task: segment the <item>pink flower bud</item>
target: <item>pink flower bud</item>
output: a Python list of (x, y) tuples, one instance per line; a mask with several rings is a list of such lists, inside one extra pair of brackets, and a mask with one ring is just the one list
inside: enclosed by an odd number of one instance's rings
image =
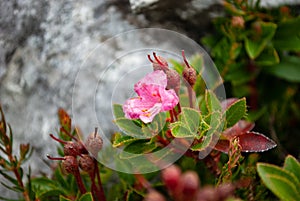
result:
[(181, 189), (183, 200), (187, 201), (191, 201), (194, 200), (197, 194), (198, 188), (199, 190), (200, 183), (199, 178), (196, 172), (192, 171), (187, 171), (182, 175), (180, 179), (181, 187), (183, 189)]
[(177, 186), (178, 187), (181, 174), (181, 171), (179, 167), (175, 165), (172, 165), (162, 171), (161, 178), (162, 176), (162, 180), (168, 189), (172, 192), (176, 191)]
[(145, 196), (144, 201), (166, 201), (166, 200), (163, 195), (158, 192), (154, 190), (152, 190)]

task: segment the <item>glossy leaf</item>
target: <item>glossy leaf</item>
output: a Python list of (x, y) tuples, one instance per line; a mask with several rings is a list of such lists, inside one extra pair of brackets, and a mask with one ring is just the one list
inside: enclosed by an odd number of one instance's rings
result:
[(295, 201), (300, 200), (300, 194), (299, 187), (300, 185), (295, 176), (286, 170), (283, 169), (274, 165), (267, 164), (263, 163), (258, 163), (257, 166), (257, 170), (260, 177), (263, 181), (266, 186), (277, 196), (282, 200), (289, 201)]
[(244, 134), (238, 136), (239, 142), (240, 147), (241, 145), (241, 151), (246, 152), (263, 152), (273, 148), (277, 146), (275, 142), (262, 134), (255, 132), (248, 132)]
[(244, 98), (242, 98), (233, 103), (227, 108), (225, 112), (226, 124), (227, 127), (231, 127), (237, 123), (240, 119), (246, 115), (246, 99)]
[(259, 29), (259, 34), (257, 30), (253, 30), (253, 34), (252, 34), (251, 38), (246, 38), (245, 41), (245, 48), (248, 55), (251, 59), (255, 59), (256, 57), (260, 55), (260, 54), (264, 49), (266, 45), (272, 38), (274, 36), (277, 25), (273, 23), (269, 22), (255, 22), (257, 23), (253, 26), (257, 26), (257, 29)]
[(291, 155), (288, 155), (285, 159), (284, 165), (284, 169), (295, 175), (299, 182), (300, 182), (300, 164), (298, 160)]
[(244, 120), (239, 120), (235, 125), (231, 127), (226, 129), (222, 134), (226, 139), (231, 139), (252, 130), (253, 129), (255, 124), (250, 122), (248, 122)]
[(267, 72), (285, 80), (293, 82), (300, 82), (300, 67), (299, 69), (300, 58), (295, 56), (285, 56), (279, 64), (271, 66), (263, 69), (267, 71)]
[(300, 17), (296, 17), (298, 18), (290, 19), (286, 20), (278, 24), (278, 27), (276, 33), (274, 37), (274, 44), (276, 49), (285, 50), (299, 51), (300, 49), (300, 28), (299, 30), (300, 24)]

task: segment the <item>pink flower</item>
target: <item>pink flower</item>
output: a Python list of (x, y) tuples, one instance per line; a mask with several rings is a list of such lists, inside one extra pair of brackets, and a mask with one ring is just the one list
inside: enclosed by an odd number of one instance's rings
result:
[(165, 73), (161, 70), (157, 70), (147, 75), (135, 84), (134, 87), (135, 92), (138, 94), (138, 97), (132, 98), (127, 100), (123, 106), (123, 110), (126, 118), (133, 119), (141, 119), (144, 123), (148, 123), (152, 121), (155, 116), (159, 113), (163, 111), (167, 111), (173, 109), (177, 105), (179, 101), (178, 97), (173, 89), (166, 90), (167, 82), (167, 77)]

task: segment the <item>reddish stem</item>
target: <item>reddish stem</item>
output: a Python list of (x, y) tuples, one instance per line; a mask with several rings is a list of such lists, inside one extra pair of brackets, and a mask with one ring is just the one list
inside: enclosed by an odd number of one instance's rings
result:
[(47, 158), (51, 160), (67, 160), (65, 158), (61, 157), (53, 157), (47, 154)]
[(50, 137), (58, 142), (62, 143), (63, 144), (67, 144), (67, 142), (60, 139), (56, 137), (52, 134), (49, 134)]
[(155, 63), (154, 62), (149, 54), (147, 56), (151, 63)]
[(72, 135), (67, 131), (66, 132), (65, 128), (61, 127), (61, 128), (64, 132), (64, 133), (73, 139), (73, 140), (78, 141), (78, 139)]
[(191, 67), (187, 60), (185, 56), (184, 50), (182, 50), (182, 56), (184, 60), (184, 62), (188, 68), (192, 68)]
[(103, 188), (101, 180), (100, 173), (97, 162), (94, 158), (95, 173), (98, 181), (98, 187), (97, 192), (99, 200), (104, 201), (106, 201), (106, 199)]
[(155, 52), (153, 52), (153, 55), (156, 61), (159, 65), (164, 66), (164, 64), (160, 61), (158, 57), (157, 57)]
[(76, 180), (76, 182), (81, 193), (81, 194), (85, 194), (87, 192), (82, 180), (81, 176), (80, 175), (79, 169), (77, 168), (75, 173), (73, 174)]
[(147, 181), (143, 175), (139, 174), (136, 174), (134, 175), (137, 180), (141, 186), (148, 190), (152, 189), (151, 188), (151, 184)]

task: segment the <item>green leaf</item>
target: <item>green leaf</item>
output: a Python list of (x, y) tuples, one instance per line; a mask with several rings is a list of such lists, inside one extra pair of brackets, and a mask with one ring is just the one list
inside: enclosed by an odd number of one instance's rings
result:
[(179, 121), (171, 124), (170, 127), (173, 135), (176, 137), (182, 138), (187, 137), (192, 137), (199, 138), (198, 131), (200, 127), (200, 125), (204, 127), (206, 126), (206, 123), (201, 121), (203, 120), (202, 119), (199, 111), (191, 108), (186, 107), (182, 107), (181, 113), (180, 113), (179, 117)]
[(139, 156), (143, 154), (149, 153), (158, 147), (157, 146), (155, 143), (154, 143), (150, 141), (146, 140), (138, 140), (131, 143), (125, 147), (123, 152), (120, 154), (120, 158), (125, 159), (134, 157)]
[(39, 177), (41, 178), (35, 178), (31, 180), (33, 190), (36, 194), (36, 197), (42, 199), (48, 196), (53, 196), (62, 194), (66, 194), (66, 193), (60, 186), (57, 182), (48, 178), (44, 177)]
[(253, 30), (252, 36), (245, 38), (245, 48), (248, 55), (251, 59), (254, 59), (260, 55), (260, 54), (264, 49), (267, 44), (272, 38), (274, 36), (277, 25), (273, 23), (269, 22), (255, 22), (255, 24), (254, 26), (258, 27), (260, 33), (257, 33), (257, 30)]
[(300, 17), (296, 17), (298, 18), (290, 19), (286, 20), (278, 24), (278, 27), (273, 40), (275, 48), (277, 49), (284, 50), (299, 51), (300, 49), (300, 28), (299, 30), (300, 24)]
[(152, 137), (156, 135), (162, 130), (165, 125), (166, 121), (166, 114), (165, 112), (161, 112), (155, 116), (151, 123), (146, 124), (142, 124), (142, 131), (144, 135), (142, 136), (147, 136)]
[(122, 105), (118, 104), (114, 104), (113, 107), (113, 111), (115, 118), (115, 119), (120, 118), (125, 116), (124, 112), (123, 111)]
[(206, 90), (205, 97), (205, 101), (207, 109), (210, 113), (212, 113), (216, 111), (221, 111), (222, 109), (221, 104), (219, 100), (216, 96), (214, 92), (210, 90)]
[(274, 47), (268, 47), (270, 48), (265, 48), (261, 54), (257, 57), (255, 61), (257, 65), (268, 66), (278, 64), (280, 61), (280, 59), (276, 50)]
[(113, 146), (113, 147), (117, 147), (125, 145), (135, 141), (139, 139), (130, 136), (119, 133), (117, 133), (114, 135)]
[(227, 128), (231, 127), (235, 124), (243, 117), (246, 115), (246, 100), (247, 99), (244, 98), (240, 99), (235, 102), (228, 107), (225, 112), (226, 118), (226, 124)]
[(299, 183), (294, 175), (287, 171), (277, 166), (269, 164), (262, 163), (258, 163), (257, 166), (257, 170), (259, 175), (263, 181), (266, 186), (278, 197), (283, 200), (288, 201), (295, 201), (300, 200)]
[(93, 201), (93, 198), (91, 192), (90, 192), (83, 194), (79, 199), (79, 201)]
[(300, 82), (300, 69), (299, 65), (300, 61), (300, 58), (295, 56), (285, 56), (279, 64), (265, 68), (263, 69), (265, 70), (269, 73), (274, 75), (278, 77), (286, 80), (292, 82)]
[(291, 155), (288, 155), (285, 160), (284, 165), (284, 169), (288, 171), (296, 176), (299, 182), (300, 182), (300, 163), (297, 161), (298, 160)]
[(2, 176), (13, 184), (16, 185), (18, 185), (18, 181), (4, 172), (5, 171), (0, 170), (0, 173)]
[(209, 126), (209, 128), (205, 134), (204, 132), (204, 136), (203, 141), (202, 141), (199, 143), (192, 146), (191, 149), (192, 151), (196, 151), (203, 152), (199, 154), (202, 154), (206, 156), (207, 150), (209, 151), (209, 148), (212, 149), (213, 144), (217, 142), (220, 136), (224, 123), (221, 112), (218, 111), (216, 112), (211, 113), (205, 117), (205, 121)]
[(72, 200), (65, 197), (61, 195), (59, 197), (59, 201), (72, 201)]
[(124, 117), (123, 117), (116, 119), (115, 122), (120, 129), (125, 133), (130, 136), (141, 138), (149, 138), (154, 137), (151, 134), (147, 133), (147, 136), (145, 136), (141, 126), (143, 125), (137, 125), (140, 123), (135, 120), (131, 120)]

